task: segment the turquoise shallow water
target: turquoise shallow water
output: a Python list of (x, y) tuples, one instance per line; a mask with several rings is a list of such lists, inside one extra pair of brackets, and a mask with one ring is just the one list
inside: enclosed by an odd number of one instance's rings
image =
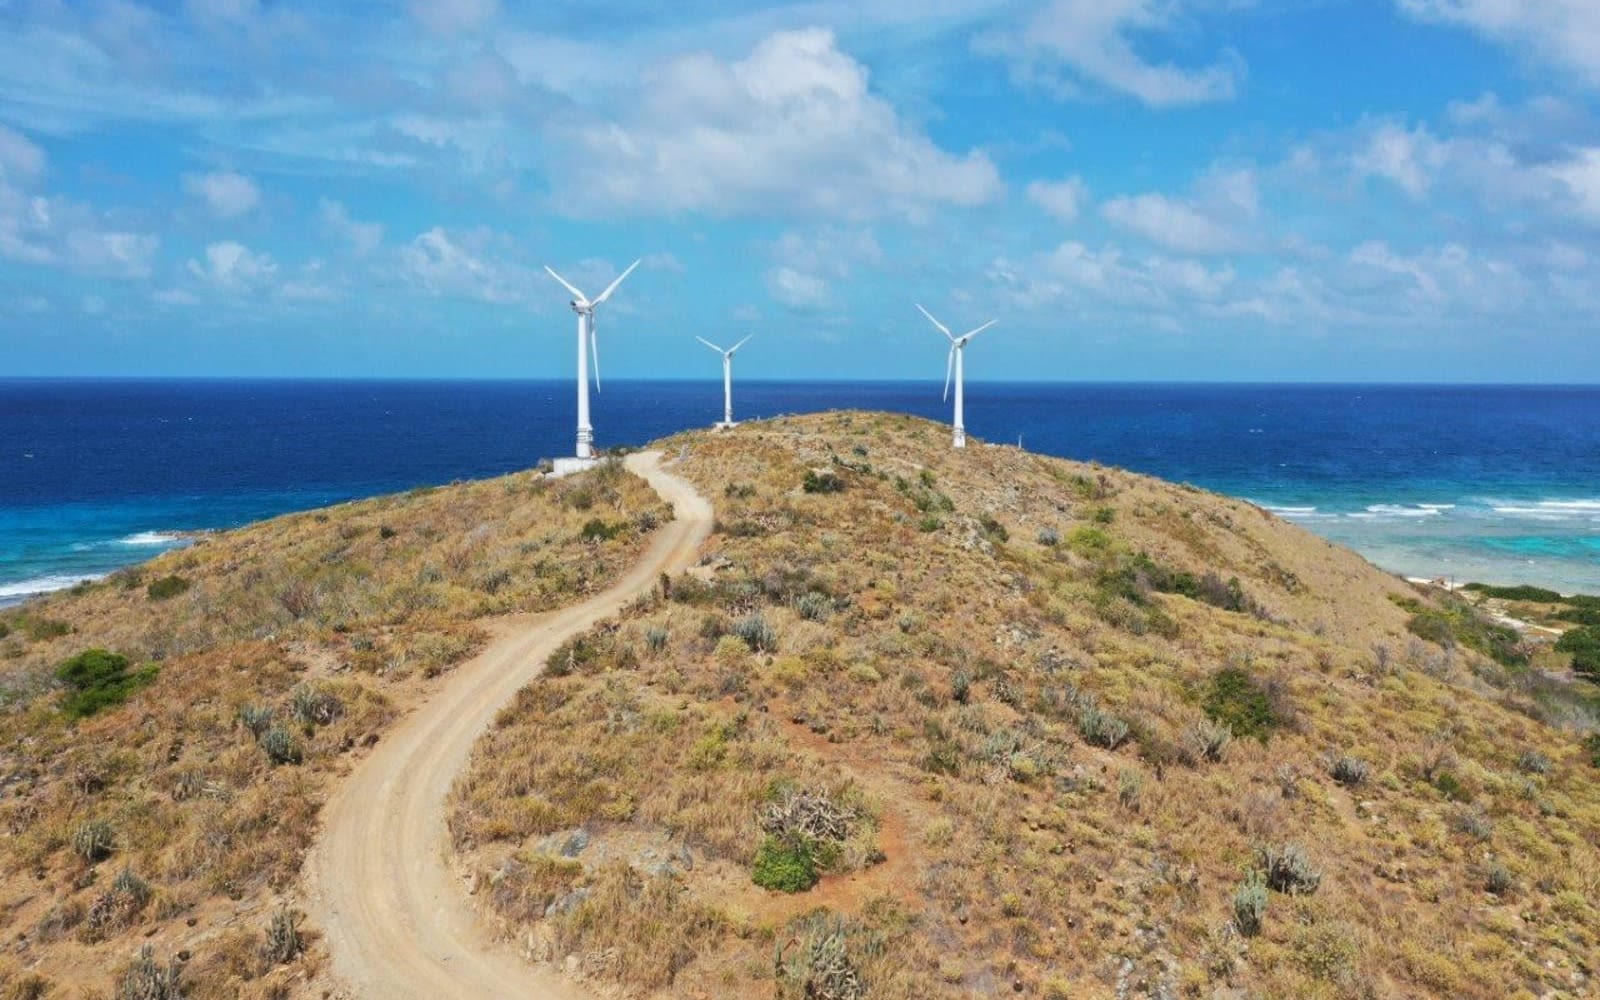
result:
[[(1007, 384), (968, 383), (968, 424), (973, 435), (1067, 457), (1096, 460), (1248, 498), (1403, 575), (1542, 584), (1570, 591), (1600, 592), (1600, 387)], [(0, 603), (103, 573), (178, 544), (180, 532), (234, 526), (274, 514), (415, 486), (508, 472), (571, 450), (574, 406), (571, 382), (332, 382), (199, 380), (0, 380)], [(635, 444), (721, 418), (720, 382), (609, 382), (595, 401), (596, 434), (601, 445)], [(735, 385), (735, 415), (744, 418), (841, 407), (884, 409), (948, 420), (937, 382), (846, 383), (745, 382)]]

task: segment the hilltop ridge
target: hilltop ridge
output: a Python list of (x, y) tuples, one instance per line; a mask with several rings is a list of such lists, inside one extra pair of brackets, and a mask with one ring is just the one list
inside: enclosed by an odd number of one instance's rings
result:
[(488, 912), (534, 955), (651, 996), (1443, 997), (1582, 996), (1594, 990), (1600, 783), (1579, 736), (1595, 723), (1591, 692), (1534, 671), (1518, 637), (1248, 503), (1124, 472), (989, 445), (951, 451), (947, 428), (909, 417), (845, 412), (776, 419), (662, 441), (680, 474), (717, 503), (717, 524), (700, 571), (661, 582), (654, 597), (561, 650), (484, 740), (458, 787), (450, 824)]

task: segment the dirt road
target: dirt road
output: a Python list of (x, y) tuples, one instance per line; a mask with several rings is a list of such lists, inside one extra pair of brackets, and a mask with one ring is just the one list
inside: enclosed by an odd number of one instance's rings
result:
[(675, 510), (675, 520), (661, 528), (644, 557), (610, 589), (578, 605), (530, 618), (501, 633), (482, 653), (454, 670), (445, 686), (382, 741), (343, 783), (324, 813), (322, 830), (306, 865), (306, 898), (312, 919), (326, 935), (336, 982), (353, 997), (393, 1000), (404, 998), (577, 998), (584, 994), (552, 972), (536, 969), (484, 931), (447, 859), (446, 797), (478, 738), (497, 713), (541, 668), (547, 656), (564, 640), (596, 623), (651, 587), (660, 574), (690, 567), (712, 524), (712, 506), (687, 483), (661, 470), (657, 452), (629, 456), (626, 467), (643, 477)]

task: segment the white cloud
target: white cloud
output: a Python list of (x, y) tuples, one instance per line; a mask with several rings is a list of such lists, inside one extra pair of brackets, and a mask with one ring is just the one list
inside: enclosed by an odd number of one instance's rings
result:
[(319, 218), (324, 231), (349, 244), (356, 256), (361, 257), (368, 255), (382, 243), (384, 236), (384, 226), (375, 222), (363, 222), (353, 219), (344, 205), (340, 202), (324, 198), (319, 203)]
[(973, 206), (990, 202), (1002, 192), (998, 170), (982, 151), (951, 155), (903, 121), (888, 102), (870, 92), (866, 68), (838, 49), (831, 31), (813, 29), (770, 34), (744, 59), (729, 64), (705, 53), (673, 59), (645, 78), (636, 115), (622, 122), (580, 128), (573, 138), (578, 150), (556, 162), (556, 206), (602, 214), (703, 212), (719, 216), (807, 214), (860, 219), (888, 215), (918, 218), (940, 205)]
[[(13, 183), (9, 173), (0, 175), (0, 257), (28, 264), (55, 267), (91, 276), (134, 279), (149, 277), (160, 240), (156, 236), (126, 229), (89, 205), (61, 197), (37, 193)], [(11, 160), (26, 169), (34, 160), (25, 150), (20, 154), (13, 150)]]
[(1026, 189), (1026, 197), (1059, 221), (1071, 223), (1077, 219), (1083, 206), (1088, 199), (1088, 189), (1086, 183), (1079, 177), (1074, 176), (1058, 182), (1038, 180), (1031, 182)]
[(416, 237), (398, 251), (402, 278), (416, 282), (433, 295), (503, 304), (519, 300), (525, 295), (532, 277), (525, 269), (507, 262), (499, 255), (504, 249), (497, 238), (485, 229), (453, 234), (440, 227), (435, 227)]
[(1400, 10), (1418, 20), (1464, 27), (1488, 39), (1523, 51), (1541, 63), (1552, 63), (1589, 86), (1600, 87), (1600, 5), (1593, 0), (1397, 0)]
[(1546, 174), (1561, 185), (1570, 205), (1590, 223), (1600, 225), (1600, 148), (1587, 148), (1576, 151), (1566, 160), (1549, 165), (1544, 168)]
[(475, 31), (483, 27), (497, 15), (499, 10), (498, 0), (411, 0), (409, 7), (411, 14), (431, 31), (437, 34), (446, 35)]
[(44, 170), (46, 159), (42, 150), (24, 135), (0, 124), (0, 178), (20, 183), (35, 181)]
[(1383, 178), (1395, 184), (1415, 200), (1427, 195), (1437, 173), (1444, 165), (1448, 151), (1426, 128), (1409, 129), (1392, 122), (1383, 122), (1374, 129), (1363, 147), (1355, 153), (1352, 164), (1359, 175)]
[(278, 269), (276, 262), (266, 252), (258, 253), (235, 241), (219, 241), (206, 246), (204, 262), (190, 258), (187, 265), (189, 272), (218, 291), (230, 294), (241, 294), (262, 290), (273, 281)]
[(218, 171), (209, 173), (185, 175), (183, 182), (184, 190), (191, 196), (202, 202), (215, 218), (229, 221), (252, 211), (260, 204), (260, 191), (255, 182), (248, 176), (232, 171)]
[(769, 292), (776, 301), (792, 309), (804, 311), (817, 309), (827, 305), (830, 300), (830, 289), (826, 281), (815, 275), (803, 273), (789, 266), (780, 265), (767, 270), (765, 277), (765, 282)]
[(1151, 107), (1181, 106), (1232, 99), (1244, 74), (1243, 61), (1229, 52), (1210, 64), (1195, 68), (1151, 62), (1138, 53), (1135, 36), (1168, 34), (1181, 27), (1182, 0), (1054, 0), (1038, 9), (1022, 27), (981, 38), (979, 49), (1009, 59), (1020, 82), (1042, 85), (1062, 96), (1079, 96), (1083, 84), (1132, 97)]
[(1101, 206), (1101, 214), (1110, 224), (1168, 250), (1185, 254), (1215, 254), (1242, 250), (1251, 244), (1245, 227), (1258, 216), (1259, 196), (1254, 171), (1235, 170), (1211, 175), (1198, 182), (1191, 197), (1179, 198), (1155, 192), (1110, 199)]

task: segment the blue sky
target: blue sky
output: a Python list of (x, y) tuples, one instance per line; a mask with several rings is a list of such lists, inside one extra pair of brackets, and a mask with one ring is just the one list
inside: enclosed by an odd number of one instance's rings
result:
[(692, 340), (757, 336), (738, 362), (742, 377), (943, 378), (944, 350), (913, 301), (961, 328), (1001, 319), (967, 355), (970, 378), (1600, 381), (1600, 4), (1590, 0), (927, 0), (753, 4), (458, 0), (329, 4), (248, 0), (0, 0), (0, 374), (556, 377), (573, 370), (573, 317), (543, 264), (596, 291), (636, 256), (645, 262), (601, 313), (601, 354), (610, 377), (717, 377), (718, 359)]

